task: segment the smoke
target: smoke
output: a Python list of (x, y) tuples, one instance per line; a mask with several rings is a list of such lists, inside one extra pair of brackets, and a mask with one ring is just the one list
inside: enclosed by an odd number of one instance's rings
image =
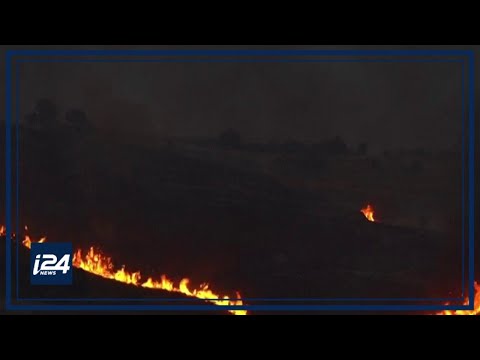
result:
[[(20, 65), (20, 108), (24, 114), (31, 109), (38, 98), (48, 97), (56, 102), (62, 115), (71, 107), (83, 109), (97, 127), (115, 133), (126, 134), (130, 137), (154, 139), (155, 135), (215, 135), (230, 127), (240, 132), (244, 138), (260, 141), (295, 139), (299, 141), (319, 141), (339, 135), (349, 144), (368, 143), (372, 152), (384, 147), (449, 147), (457, 143), (460, 126), (460, 67), (455, 64), (294, 64), (197, 64), (53, 63), (27, 63)], [(120, 47), (94, 46), (82, 46), (73, 48), (107, 49)], [(322, 47), (337, 49), (355, 49), (356, 46)], [(280, 48), (319, 48), (315, 47), (298, 46)], [(5, 96), (0, 96), (0, 106)], [(130, 45), (119, 48), (135, 48)], [(382, 47), (370, 46), (375, 50)]]
[(27, 63), (19, 65), (19, 91), (20, 119), (32, 111), (37, 101), (42, 98), (50, 99), (57, 105), (59, 120), (63, 121), (66, 112), (73, 108), (85, 111), (89, 120), (93, 123), (95, 128), (112, 136), (119, 135), (125, 138), (141, 140), (145, 136), (150, 135), (155, 132), (155, 127), (149, 104), (142, 103), (142, 99), (123, 92), (123, 79), (117, 68), (108, 66), (108, 64), (100, 64), (78, 63)]

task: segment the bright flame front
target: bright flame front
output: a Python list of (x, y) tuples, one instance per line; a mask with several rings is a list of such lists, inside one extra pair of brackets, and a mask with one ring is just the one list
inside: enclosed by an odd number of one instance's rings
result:
[[(127, 271), (123, 265), (120, 269), (115, 269), (114, 265), (110, 257), (106, 256), (91, 246), (89, 250), (84, 255), (80, 249), (74, 253), (72, 264), (76, 267), (93, 274), (109, 279), (136, 286), (140, 286), (145, 288), (158, 289), (185, 294), (185, 295), (198, 298), (220, 306), (242, 306), (243, 304), (240, 293), (236, 291), (236, 298), (231, 298), (225, 295), (223, 296), (216, 293), (210, 289), (208, 284), (203, 284), (197, 289), (189, 287), (190, 281), (188, 278), (183, 278), (177, 286), (166, 275), (162, 275), (158, 281), (150, 277), (144, 282), (141, 281), (141, 274), (139, 271), (133, 272)], [(21, 244), (30, 249), (33, 241), (27, 234)], [(247, 315), (247, 310), (227, 310), (236, 315)], [(0, 226), (0, 236), (5, 236), (5, 226)], [(46, 241), (46, 237), (42, 237), (38, 242), (39, 243)]]
[[(197, 289), (191, 289), (188, 287), (190, 280), (187, 278), (182, 279), (177, 287), (174, 282), (168, 279), (166, 275), (162, 275), (159, 280), (154, 280), (150, 277), (143, 283), (140, 281), (141, 275), (139, 271), (135, 272), (126, 271), (124, 267), (116, 271), (110, 258), (95, 250), (92, 246), (83, 256), (81, 250), (77, 250), (74, 255), (73, 261), (73, 265), (86, 271), (105, 278), (115, 280), (124, 283), (147, 288), (160, 289), (172, 292), (177, 292), (211, 302), (217, 305), (243, 306), (243, 302), (240, 293), (236, 293), (237, 299), (231, 299), (227, 296), (222, 297), (210, 290), (208, 284), (203, 284)], [(473, 310), (446, 310), (436, 313), (436, 315), (480, 315), (480, 284), (475, 281), (474, 286), (475, 291), (474, 302), (475, 305)], [(369, 221), (374, 221), (373, 214), (373, 210), (369, 204), (366, 208), (361, 210)], [(32, 241), (27, 234), (21, 244), (30, 249)], [(247, 315), (247, 310), (228, 310), (235, 315)], [(5, 236), (5, 228), (2, 224), (0, 227), (0, 236)], [(47, 237), (42, 237), (38, 242), (43, 243)], [(462, 305), (468, 305), (468, 299), (466, 299)], [(12, 233), (12, 237), (16, 236)]]
[[(210, 290), (208, 284), (203, 284), (197, 289), (191, 289), (189, 286), (190, 280), (187, 278), (182, 279), (177, 286), (166, 275), (162, 275), (158, 281), (150, 277), (144, 282), (141, 281), (141, 274), (139, 271), (135, 272), (128, 272), (123, 266), (120, 270), (116, 270), (110, 257), (103, 255), (100, 251), (96, 251), (92, 246), (89, 250), (84, 255), (80, 249), (76, 251), (73, 258), (73, 265), (86, 271), (106, 278), (129, 284), (146, 288), (158, 289), (185, 294), (185, 295), (205, 300), (221, 306), (239, 306), (243, 305), (240, 293), (236, 293), (237, 299), (232, 299), (227, 296), (221, 296)], [(247, 310), (228, 310), (235, 315), (246, 315)]]

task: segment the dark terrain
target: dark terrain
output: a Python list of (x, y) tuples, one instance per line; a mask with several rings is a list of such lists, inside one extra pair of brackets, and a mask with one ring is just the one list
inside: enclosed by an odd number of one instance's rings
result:
[[(46, 235), (49, 241), (69, 241), (76, 247), (99, 246), (119, 265), (153, 275), (167, 274), (174, 279), (190, 277), (195, 285), (207, 281), (220, 293), (231, 295), (238, 289), (245, 298), (375, 298), (425, 298), (458, 296), (461, 287), (460, 195), (458, 153), (432, 154), (402, 152), (375, 156), (351, 151), (336, 140), (322, 147), (295, 143), (279, 145), (245, 144), (227, 139), (165, 139), (156, 144), (136, 144), (95, 131), (81, 133), (70, 127), (60, 126), (49, 130), (28, 128), (21, 125), (19, 135), (19, 229), (27, 224), (34, 238)], [(20, 283), (20, 296), (50, 297), (53, 292), (60, 297), (150, 297), (153, 291), (126, 286), (76, 271), (74, 289), (32, 289), (25, 278)], [(368, 222), (359, 210), (369, 202), (374, 206), (379, 222)], [(174, 297), (169, 292), (160, 296)]]

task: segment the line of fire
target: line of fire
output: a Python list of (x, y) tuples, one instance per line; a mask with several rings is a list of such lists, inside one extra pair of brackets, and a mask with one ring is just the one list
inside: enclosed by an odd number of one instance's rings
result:
[[(78, 62), (17, 62), (9, 143), (1, 135), (0, 158), (11, 157), (10, 238), (6, 238), (5, 220), (0, 221), (0, 256), (5, 256), (5, 243), (11, 244), (11, 292), (13, 302), (51, 304), (54, 298), (60, 304), (141, 304), (196, 305), (208, 307), (207, 314), (238, 315), (309, 313), (288, 309), (287, 305), (348, 304), (465, 306), (469, 304), (471, 280), (480, 280), (478, 266), (470, 273), (470, 238), (474, 237), (468, 211), (470, 188), (468, 157), (479, 158), (478, 145), (469, 156), (463, 67), (454, 62), (359, 62), (297, 61), (292, 57), (275, 62), (269, 56), (256, 63), (252, 55), (242, 61), (180, 61)], [(474, 310), (380, 311), (374, 313), (445, 315), (478, 315), (480, 311), (480, 285), (475, 281)], [(40, 253), (48, 244), (68, 244), (73, 253)], [(255, 311), (255, 305), (282, 305), (284, 310)], [(5, 286), (0, 286), (0, 303), (5, 300)], [(0, 179), (7, 178), (5, 166), (0, 166)], [(0, 278), (7, 279), (5, 266), (0, 266)], [(65, 275), (65, 283), (55, 285), (55, 279)], [(6, 193), (1, 191), (0, 204), (6, 204)], [(1, 220), (7, 215), (1, 205)]]

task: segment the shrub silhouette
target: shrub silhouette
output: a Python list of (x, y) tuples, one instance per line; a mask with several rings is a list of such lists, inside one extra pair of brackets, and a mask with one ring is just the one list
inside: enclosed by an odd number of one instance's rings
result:
[(236, 131), (230, 128), (225, 131), (221, 133), (218, 139), (218, 142), (220, 146), (227, 148), (240, 148), (242, 144), (242, 140), (240, 134)]
[(50, 127), (57, 123), (57, 116), (58, 114), (56, 105), (49, 99), (43, 98), (38, 100), (34, 108), (34, 111), (26, 116), (26, 121), (29, 126), (39, 128)]
[(76, 130), (80, 132), (87, 132), (91, 130), (92, 129), (92, 125), (89, 121), (86, 114), (83, 110), (76, 109), (72, 109), (66, 112), (65, 119), (68, 124)]
[(357, 150), (358, 154), (363, 156), (368, 154), (368, 144), (366, 143), (360, 143)]

